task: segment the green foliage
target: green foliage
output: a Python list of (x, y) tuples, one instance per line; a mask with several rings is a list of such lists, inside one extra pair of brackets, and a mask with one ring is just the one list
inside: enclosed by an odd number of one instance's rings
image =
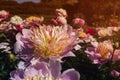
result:
[[(4, 49), (0, 49), (0, 80), (8, 80), (10, 75), (10, 72), (16, 68), (17, 58), (16, 60), (15, 54), (12, 53), (13, 52), (13, 48), (12, 50), (13, 46), (13, 43), (15, 42), (11, 42), (15, 40), (15, 38), (11, 36), (8, 35), (9, 33), (10, 32), (6, 33), (1, 32), (0, 35), (0, 42), (8, 42), (8, 40), (10, 44), (8, 45), (11, 46), (10, 52), (12, 52), (10, 53), (8, 53), (4, 51), (6, 49), (2, 48)], [(12, 37), (10, 38), (14, 40), (9, 40), (7, 39), (11, 39), (7, 37)]]

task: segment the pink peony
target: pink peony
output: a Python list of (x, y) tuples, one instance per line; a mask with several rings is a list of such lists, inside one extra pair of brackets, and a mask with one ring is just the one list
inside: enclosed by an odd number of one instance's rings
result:
[(10, 13), (4, 10), (3, 10), (1, 11), (0, 12), (0, 22), (8, 18), (9, 14)]
[(111, 73), (113, 76), (119, 77), (120, 76), (120, 72), (116, 71), (117, 70), (112, 70)]
[(33, 35), (31, 37), (31, 41), (33, 42), (34, 48), (34, 53), (41, 57), (45, 58), (49, 58), (53, 56), (60, 58), (62, 56), (68, 55), (67, 53), (74, 48), (74, 47), (76, 43), (77, 38), (76, 33), (71, 29), (73, 28), (68, 27), (66, 30), (66, 27), (52, 26), (39, 26), (39, 28), (35, 28), (33, 31)]
[(74, 56), (74, 55), (71, 51), (75, 46), (77, 43), (77, 37), (78, 37), (75, 31), (69, 26), (66, 27), (62, 26), (63, 27), (57, 26), (52, 26), (48, 25), (50, 26), (43, 25), (45, 26), (41, 26), (31, 29), (33, 30), (24, 29), (22, 30), (22, 34), (20, 33), (18, 33), (16, 37), (17, 41), (15, 45), (15, 53), (17, 53), (23, 55), (29, 55), (33, 53), (35, 55), (39, 57), (41, 57), (45, 59), (47, 59), (51, 57), (55, 57), (60, 58), (68, 56)]
[(85, 51), (90, 59), (91, 59), (94, 64), (99, 64), (104, 63), (109, 60), (111, 59), (113, 51), (113, 47), (110, 41), (106, 41), (102, 42), (99, 42), (101, 43), (95, 42), (90, 43), (94, 46), (92, 47), (88, 47), (86, 51)]
[(67, 23), (67, 21), (65, 17), (59, 16), (55, 19), (52, 19), (52, 22), (56, 25), (66, 25)]
[(75, 25), (82, 26), (86, 23), (85, 22), (83, 19), (79, 18), (75, 18), (73, 21)]
[(10, 75), (10, 77), (11, 75), (10, 80), (78, 80), (80, 79), (80, 75), (79, 72), (73, 69), (70, 69), (66, 70), (62, 73), (61, 74), (61, 69), (62, 69), (61, 65), (58, 61), (52, 60), (50, 60), (49, 63), (41, 61), (38, 61), (34, 64), (32, 64), (27, 67), (23, 70), (19, 69), (11, 72)]

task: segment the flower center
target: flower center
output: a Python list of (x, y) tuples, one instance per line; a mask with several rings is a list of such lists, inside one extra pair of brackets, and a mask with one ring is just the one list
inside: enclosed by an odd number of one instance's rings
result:
[(47, 28), (42, 26), (41, 27), (34, 29), (33, 34), (31, 40), (32, 41), (34, 46), (34, 50), (35, 54), (36, 54), (41, 57), (46, 58), (50, 58), (48, 57), (53, 56), (60, 57), (60, 55), (68, 46), (69, 44), (70, 46), (70, 39), (71, 41), (69, 34), (68, 35), (67, 31), (63, 30), (62, 27), (54, 27), (48, 26)]

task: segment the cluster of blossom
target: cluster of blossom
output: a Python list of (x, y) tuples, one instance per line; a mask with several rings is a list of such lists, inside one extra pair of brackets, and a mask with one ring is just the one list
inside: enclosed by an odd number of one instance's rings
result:
[[(9, 13), (5, 11), (0, 11), (0, 32), (8, 31), (12, 29), (17, 31), (17, 33), (18, 34), (12, 35), (16, 37), (16, 41), (14, 45), (14, 52), (16, 55), (21, 61), (17, 64), (18, 69), (11, 72), (10, 75), (10, 79), (13, 80), (79, 80), (80, 78), (80, 73), (74, 69), (69, 69), (61, 73), (62, 67), (61, 68), (61, 63), (63, 63), (62, 58), (67, 57), (76, 57), (72, 50), (80, 50), (82, 46), (80, 46), (80, 43), (85, 43), (89, 44), (90, 42), (90, 46), (86, 46), (85, 54), (86, 54), (88, 58), (92, 61), (93, 64), (104, 64), (108, 62), (109, 61), (118, 61), (120, 58), (120, 51), (119, 49), (115, 49), (114, 50), (113, 45), (111, 40), (106, 40), (102, 42), (98, 42), (96, 37), (94, 39), (95, 29), (98, 33), (98, 36), (101, 37), (112, 36), (113, 31), (114, 32), (119, 32), (120, 28), (118, 27), (98, 28), (94, 29), (88, 26), (84, 20), (80, 18), (77, 18), (73, 19), (74, 25), (80, 27), (77, 29), (73, 29), (73, 27), (67, 23), (67, 18), (68, 16), (66, 10), (62, 9), (56, 9), (56, 13), (57, 17), (56, 18), (51, 20), (52, 22), (51, 24), (47, 25), (48, 24), (43, 24), (44, 18), (45, 17), (37, 17), (31, 16), (27, 18), (24, 20), (20, 17), (19, 16), (15, 16), (11, 17), (10, 21), (5, 20), (9, 17)], [(9, 44), (1, 41), (0, 45), (0, 49), (5, 48), (4, 52), (5, 51), (9, 52), (10, 50)], [(119, 72), (113, 69), (112, 71), (111, 69), (111, 74), (115, 76), (120, 76)]]
[(113, 32), (119, 32), (120, 28), (120, 27), (108, 27), (106, 28), (96, 28), (96, 31), (98, 31), (99, 38), (100, 37), (112, 36), (113, 34)]
[[(17, 31), (18, 32), (16, 35), (16, 41), (14, 45), (14, 52), (17, 56), (19, 58), (23, 60), (24, 60), (24, 62), (20, 61), (18, 65), (18, 70), (12, 71), (10, 74), (11, 77), (9, 78), (12, 80), (79, 80), (80, 78), (79, 72), (73, 69), (69, 69), (65, 71), (61, 74), (61, 60), (63, 57), (74, 56), (76, 56), (70, 51), (76, 46), (77, 42), (77, 33), (71, 26), (67, 24), (66, 20), (67, 14), (65, 10), (63, 9), (56, 9), (57, 18), (52, 20), (54, 21), (54, 23), (49, 25), (42, 24), (42, 23), (44, 19), (43, 17), (36, 17), (32, 16), (23, 20), (21, 17), (17, 16), (13, 16), (10, 20), (9, 22), (5, 21), (4, 21), (8, 16), (8, 12), (4, 11), (1, 11), (1, 31), (7, 31), (11, 29), (13, 29)], [(5, 44), (1, 43), (1, 46), (4, 47), (3, 45)], [(6, 26), (4, 25), (9, 24)]]

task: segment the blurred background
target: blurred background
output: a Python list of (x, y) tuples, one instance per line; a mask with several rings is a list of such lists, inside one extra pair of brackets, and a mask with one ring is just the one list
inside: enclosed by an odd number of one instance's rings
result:
[(10, 12), (12, 16), (13, 15), (18, 15), (24, 18), (31, 16), (43, 16), (45, 17), (45, 21), (46, 23), (50, 22), (50, 19), (54, 17), (55, 17), (55, 9), (58, 8), (63, 8), (67, 10), (69, 17), (68, 16), (68, 20), (70, 23), (72, 19), (76, 17), (79, 17), (85, 19), (85, 20), (89, 25), (94, 26), (105, 26), (103, 25), (108, 24), (112, 21), (116, 21), (115, 22), (119, 23), (120, 9), (120, 0), (83, 0), (85, 1), (81, 0), (0, 0), (0, 10), (6, 10)]

